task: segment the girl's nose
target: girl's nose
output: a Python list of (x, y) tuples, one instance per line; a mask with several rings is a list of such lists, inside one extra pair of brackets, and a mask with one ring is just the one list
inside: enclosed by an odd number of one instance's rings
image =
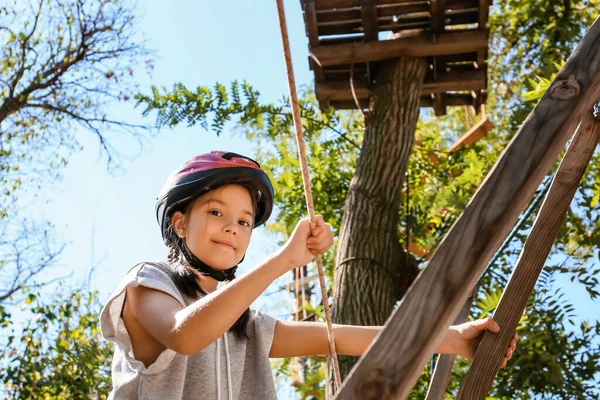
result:
[(225, 231), (234, 234), (234, 235), (237, 234), (237, 223), (234, 221), (228, 221), (226, 225), (225, 226)]

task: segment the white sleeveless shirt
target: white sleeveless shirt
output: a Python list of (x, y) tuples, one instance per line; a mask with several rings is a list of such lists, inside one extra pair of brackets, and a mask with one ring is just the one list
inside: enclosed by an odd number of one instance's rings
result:
[(270, 362), (268, 356), (272, 343), (276, 319), (252, 309), (247, 327), (248, 339), (240, 339), (233, 333), (227, 333), (217, 341), (192, 356), (185, 356), (168, 349), (164, 350), (153, 364), (146, 368), (142, 362), (135, 359), (130, 339), (121, 316), (127, 286), (143, 286), (164, 292), (172, 296), (185, 307), (194, 301), (181, 294), (163, 268), (171, 268), (165, 262), (146, 262), (137, 265), (129, 271), (105, 305), (100, 316), (101, 332), (105, 339), (116, 344), (112, 365), (112, 389), (109, 399), (154, 399), (159, 400), (174, 399), (221, 399), (266, 400), (277, 399)]

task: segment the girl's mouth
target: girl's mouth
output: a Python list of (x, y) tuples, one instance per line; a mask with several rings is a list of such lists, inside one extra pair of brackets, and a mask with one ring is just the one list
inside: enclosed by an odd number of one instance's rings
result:
[(235, 247), (230, 243), (226, 242), (214, 241), (213, 239), (213, 242), (219, 245), (229, 248), (233, 250), (235, 250)]

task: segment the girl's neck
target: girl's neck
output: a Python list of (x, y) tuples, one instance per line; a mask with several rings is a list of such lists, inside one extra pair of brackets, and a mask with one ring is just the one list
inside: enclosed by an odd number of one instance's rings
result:
[(207, 292), (208, 293), (214, 292), (217, 288), (217, 286), (219, 282), (213, 278), (209, 276), (198, 275), (198, 282), (201, 288)]

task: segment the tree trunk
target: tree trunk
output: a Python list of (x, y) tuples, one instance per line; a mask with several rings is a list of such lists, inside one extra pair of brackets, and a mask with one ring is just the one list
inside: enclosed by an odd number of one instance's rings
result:
[[(419, 113), (419, 99), (426, 68), (425, 63), (421, 58), (406, 57), (385, 62), (378, 73), (371, 101), (372, 112), (365, 121), (364, 141), (345, 204), (336, 262), (332, 318), (335, 323), (358, 325), (383, 325), (389, 316), (397, 300), (406, 290), (418, 272), (415, 263), (407, 262), (407, 257), (400, 245), (398, 236), (400, 195), (412, 146)], [(357, 361), (357, 357), (339, 356), (342, 379), (346, 376)], [(328, 396), (333, 393), (332, 368), (329, 364), (327, 391)]]

